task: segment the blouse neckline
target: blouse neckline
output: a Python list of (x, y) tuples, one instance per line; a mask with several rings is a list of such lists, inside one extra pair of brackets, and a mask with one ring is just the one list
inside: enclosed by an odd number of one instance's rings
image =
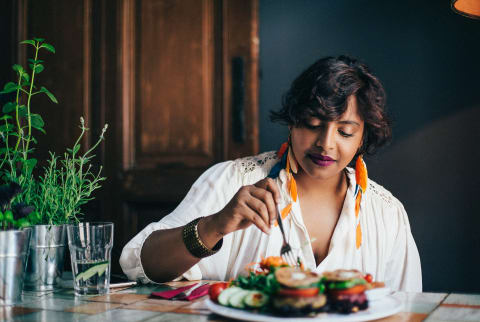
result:
[[(305, 262), (307, 268), (314, 268), (319, 271), (323, 269), (327, 265), (330, 258), (335, 257), (333, 254), (337, 249), (343, 249), (342, 245), (349, 242), (348, 234), (349, 230), (349, 226), (354, 227), (355, 214), (354, 213), (355, 179), (353, 171), (348, 167), (346, 172), (348, 185), (347, 190), (340, 214), (333, 232), (330, 242), (328, 251), (326, 256), (320, 263), (316, 263), (313, 249), (308, 231), (303, 219), (300, 203), (300, 197), (297, 195), (297, 201), (293, 203), (292, 209), (290, 214), (292, 223), (302, 232), (303, 232), (307, 247), (301, 246), (306, 264)], [(284, 175), (279, 175), (279, 177), (284, 194), (284, 196), (289, 196), (287, 191), (286, 176)]]

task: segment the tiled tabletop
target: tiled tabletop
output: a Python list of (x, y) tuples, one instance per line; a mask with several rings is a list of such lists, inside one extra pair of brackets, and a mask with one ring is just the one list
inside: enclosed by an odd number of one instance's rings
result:
[[(162, 300), (150, 298), (150, 294), (155, 291), (160, 291), (187, 285), (193, 282), (172, 282), (167, 284), (138, 286), (125, 289), (113, 289), (111, 293), (103, 296), (84, 297), (75, 297), (71, 288), (66, 288), (53, 292), (24, 292), (23, 301), (17, 305), (0, 307), (0, 319), (11, 321), (112, 321), (119, 322), (126, 321), (130, 322), (139, 321), (229, 321), (210, 312), (206, 306), (204, 297), (191, 302)], [(480, 321), (480, 295), (472, 295), (437, 293), (412, 293), (398, 292), (393, 295), (404, 304), (402, 311), (395, 315), (379, 320), (383, 322), (412, 321)]]

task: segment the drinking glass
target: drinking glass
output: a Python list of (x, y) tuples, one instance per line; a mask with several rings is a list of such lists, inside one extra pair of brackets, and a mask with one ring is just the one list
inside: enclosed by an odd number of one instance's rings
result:
[(98, 295), (108, 293), (110, 284), (111, 254), (113, 243), (113, 238), (114, 224), (110, 222), (86, 222), (82, 223), (68, 225), (67, 230), (69, 248), (71, 256), (71, 261), (74, 284), (74, 290), (76, 295)]

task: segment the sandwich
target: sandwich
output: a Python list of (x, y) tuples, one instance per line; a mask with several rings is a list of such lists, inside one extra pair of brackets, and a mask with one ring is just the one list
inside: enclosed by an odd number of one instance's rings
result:
[(351, 270), (340, 269), (330, 272), (324, 272), (322, 281), (325, 283), (330, 312), (336, 312), (345, 314), (354, 313), (368, 308), (368, 301), (365, 292), (367, 288), (367, 282), (361, 272), (357, 270)]
[(321, 278), (317, 273), (303, 270), (298, 267), (282, 267), (275, 270), (275, 278), (279, 285), (276, 295), (273, 298), (272, 304), (273, 308), (278, 315), (287, 316), (303, 316), (312, 315), (325, 310), (327, 299), (323, 292), (323, 286), (320, 282)]

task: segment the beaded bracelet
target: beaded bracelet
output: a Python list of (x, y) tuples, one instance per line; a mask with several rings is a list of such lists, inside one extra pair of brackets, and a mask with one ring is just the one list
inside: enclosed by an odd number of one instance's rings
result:
[(199, 236), (197, 228), (198, 222), (205, 217), (201, 217), (192, 221), (184, 226), (182, 234), (183, 234), (183, 240), (186, 247), (190, 253), (194, 256), (198, 258), (202, 258), (207, 257), (213, 255), (219, 251), (223, 244), (223, 238), (210, 250), (202, 241)]

